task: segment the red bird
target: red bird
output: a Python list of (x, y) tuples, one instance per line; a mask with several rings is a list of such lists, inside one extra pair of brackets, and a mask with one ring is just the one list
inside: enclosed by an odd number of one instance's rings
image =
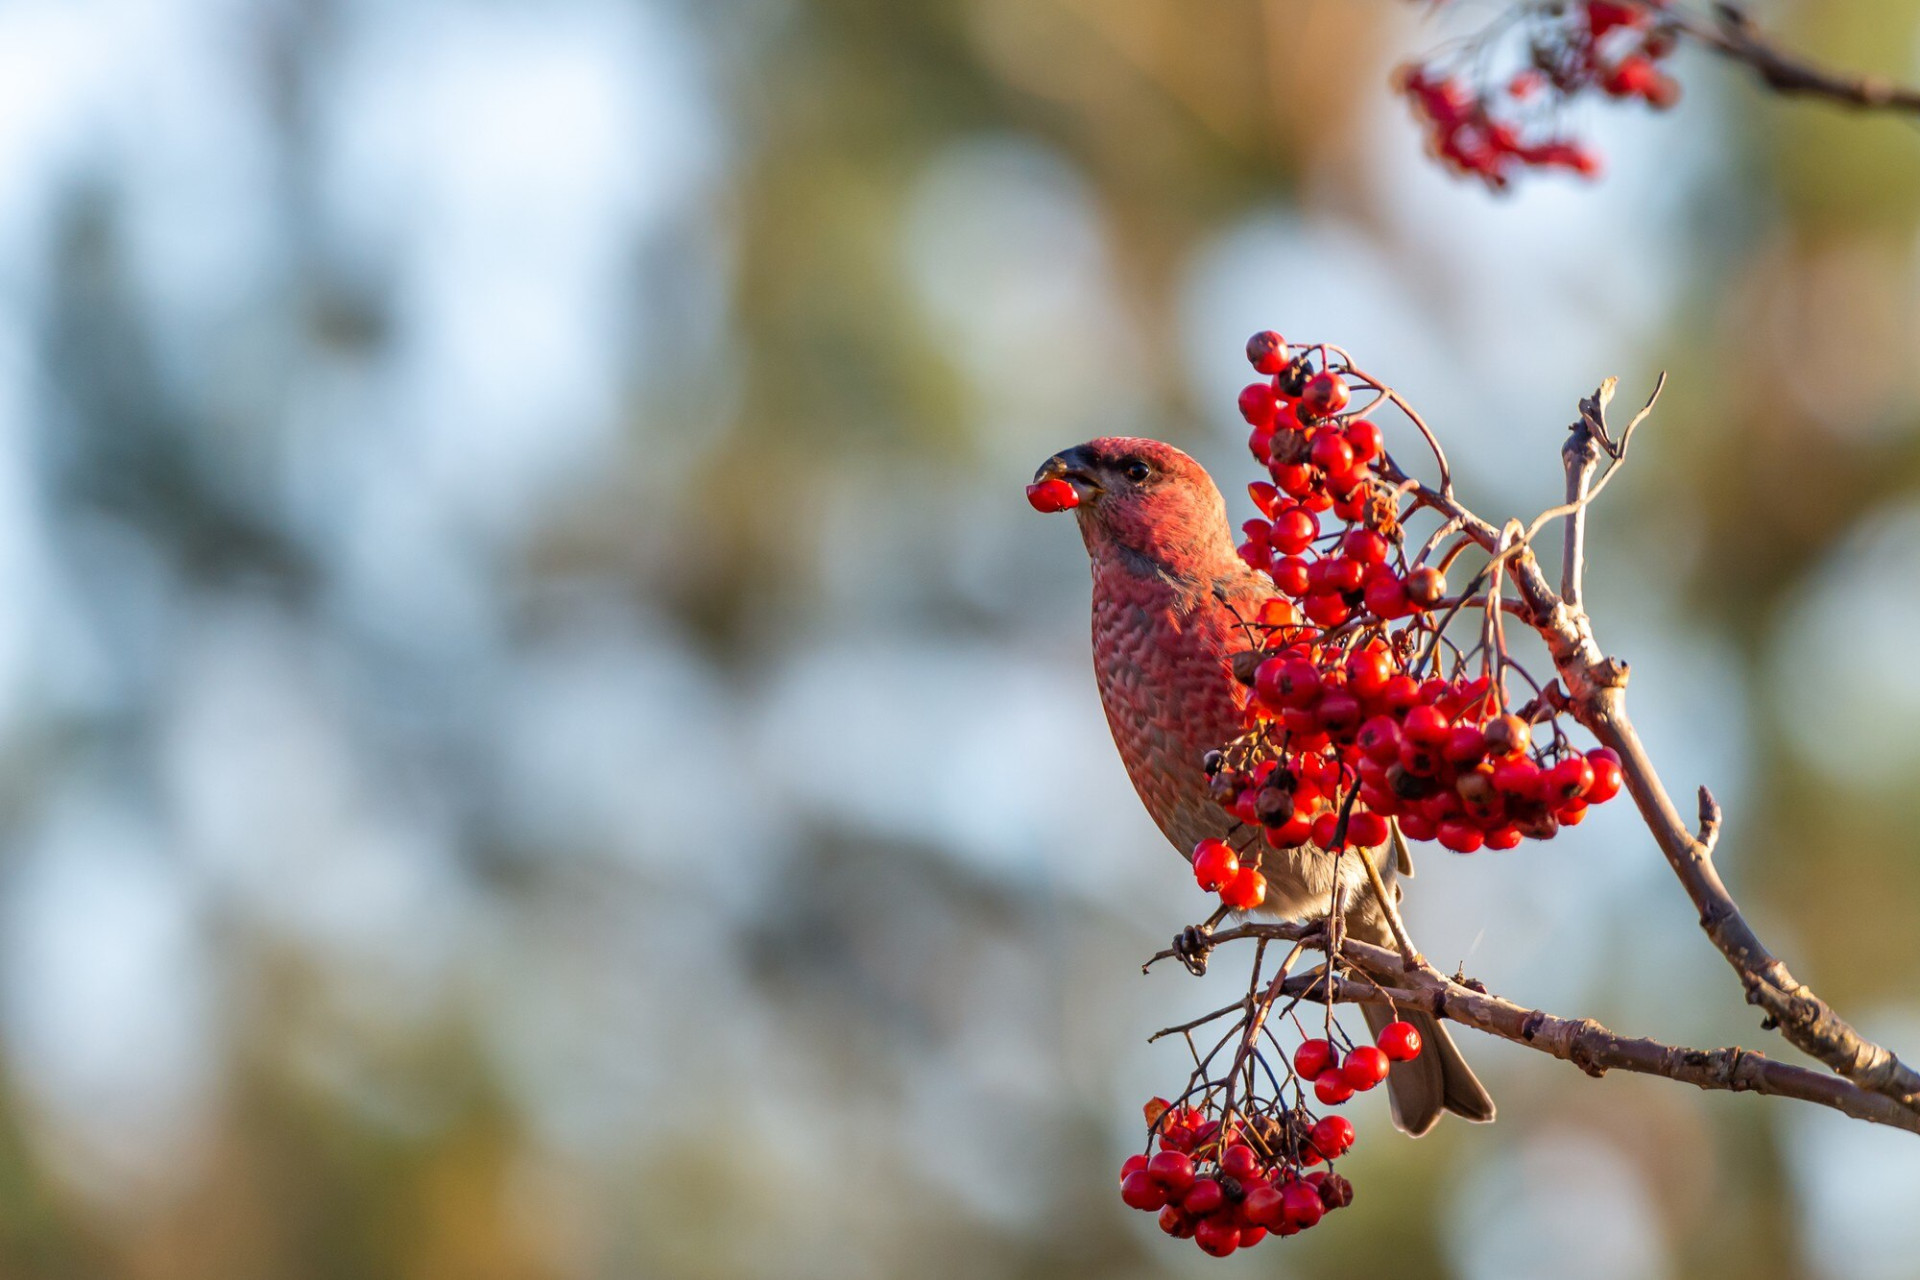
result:
[[(1073, 506), (1091, 562), (1093, 659), (1100, 696), (1125, 768), (1152, 818), (1184, 857), (1205, 837), (1229, 837), (1236, 821), (1211, 799), (1202, 757), (1241, 734), (1247, 690), (1232, 676), (1231, 656), (1253, 645), (1238, 617), (1251, 617), (1274, 590), (1271, 581), (1245, 566), (1236, 552), (1223, 498), (1207, 472), (1188, 455), (1160, 441), (1117, 437), (1098, 439), (1057, 454), (1040, 466), (1035, 482), (1062, 481), (1073, 489)], [(1411, 1062), (1394, 1064), (1387, 1085), (1396, 1127), (1416, 1136), (1430, 1130), (1445, 1109), (1477, 1122), (1494, 1119), (1494, 1104), (1443, 1028), (1428, 1014), (1410, 1013), (1427, 1049)], [(1392, 935), (1362, 867), (1310, 846), (1285, 851), (1257, 846), (1269, 890), (1262, 909), (1288, 918), (1310, 918), (1327, 910), (1336, 866), (1341, 867), (1347, 928), (1354, 937), (1392, 947)], [(1389, 844), (1370, 853), (1390, 884), (1395, 873)], [(1370, 1004), (1363, 1012), (1376, 1033), (1393, 1015)], [(1065, 498), (1057, 483), (1045, 492)]]

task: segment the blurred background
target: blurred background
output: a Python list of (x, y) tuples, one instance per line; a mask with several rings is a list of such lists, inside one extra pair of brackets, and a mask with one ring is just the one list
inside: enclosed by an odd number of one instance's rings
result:
[[(1387, 73), (1455, 29), (1393, 0), (0, 0), (0, 1276), (25, 1280), (544, 1280), (707, 1277), (1905, 1277), (1920, 1271), (1920, 1141), (1790, 1103), (1605, 1078), (1463, 1031), (1502, 1117), (1411, 1142), (1388, 1131), (1382, 1097), (1360, 1100), (1355, 1206), (1309, 1236), (1220, 1262), (1163, 1239), (1114, 1192), (1145, 1098), (1178, 1087), (1183, 1049), (1144, 1038), (1217, 1002), (1218, 988), (1137, 963), (1206, 908), (1126, 787), (1088, 674), (1086, 566), (1070, 521), (1033, 515), (1021, 488), (1045, 455), (1097, 433), (1161, 434), (1209, 462), (1245, 517), (1241, 342), (1258, 327), (1346, 345), (1440, 425), (1468, 499), (1495, 518), (1554, 502), (1562, 428), (1605, 374), (1636, 404), (1664, 367), (1670, 392), (1597, 520), (1591, 592), (1605, 646), (1633, 661), (1636, 715), (1675, 792), (1710, 782), (1731, 812), (1721, 866), (1764, 936), (1862, 1026), (1920, 1052), (1920, 850), (1909, 814), (1920, 733), (1920, 131), (1767, 97), (1723, 64), (1683, 58), (1681, 108), (1577, 115), (1611, 166), (1594, 187), (1548, 177), (1500, 199), (1431, 167)], [(1428, 853), (1410, 899), (1424, 950), (1519, 1001), (1696, 1046), (1740, 1041), (1776, 1052), (1625, 804), (1547, 847), (1468, 859)], [(1920, 76), (1917, 0), (1804, 1), (1759, 12), (1799, 48), (1873, 71)]]

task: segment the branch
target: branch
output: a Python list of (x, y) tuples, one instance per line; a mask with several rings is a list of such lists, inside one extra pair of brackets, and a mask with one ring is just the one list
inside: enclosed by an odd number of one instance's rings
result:
[(1839, 72), (1826, 68), (1784, 48), (1765, 35), (1741, 7), (1728, 3), (1714, 4), (1711, 24), (1674, 10), (1654, 9), (1655, 16), (1725, 57), (1748, 66), (1768, 88), (1783, 95), (1816, 97), (1851, 109), (1920, 112), (1920, 89), (1904, 86), (1883, 77)]
[[(1423, 961), (1409, 968), (1396, 952), (1349, 938), (1340, 944), (1341, 957), (1379, 977), (1382, 984), (1330, 975), (1323, 969), (1287, 978), (1278, 994), (1310, 1002), (1358, 1003), (1417, 1009), (1572, 1063), (1596, 1078), (1611, 1069), (1661, 1077), (1713, 1091), (1748, 1092), (1801, 1099), (1868, 1122), (1920, 1133), (1920, 1113), (1876, 1092), (1828, 1073), (1781, 1062), (1738, 1046), (1702, 1050), (1620, 1035), (1589, 1018), (1569, 1019), (1518, 1005), (1458, 978), (1449, 978)], [(1244, 939), (1286, 940), (1325, 948), (1328, 944), (1323, 922), (1306, 923), (1250, 923), (1213, 935), (1214, 946)], [(1245, 1006), (1238, 1001), (1208, 1017), (1216, 1017)]]
[[(1552, 590), (1529, 544), (1508, 545), (1498, 529), (1463, 507), (1453, 495), (1413, 481), (1389, 458), (1380, 465), (1383, 477), (1466, 534), (1491, 555), (1502, 555), (1532, 625), (1545, 641), (1567, 692), (1566, 707), (1604, 745), (1620, 755), (1625, 783), (1652, 835), (1696, 908), (1702, 928), (1739, 977), (1748, 1001), (1768, 1014), (1767, 1025), (1848, 1080), (1910, 1108), (1920, 1108), (1920, 1075), (1886, 1048), (1864, 1037), (1791, 972), (1760, 940), (1721, 881), (1711, 859), (1711, 838), (1717, 835), (1720, 810), (1703, 788), (1700, 834), (1682, 820), (1628, 717), (1625, 700), (1628, 667), (1599, 648), (1586, 609)], [(1592, 471), (1579, 437), (1584, 433), (1615, 458), (1615, 471), (1629, 435), (1623, 431), (1616, 448), (1600, 416), (1583, 411), (1603, 397), (1584, 402), (1582, 419), (1563, 456), (1567, 471), (1569, 529), (1562, 571), (1577, 589), (1582, 556), (1583, 512), (1599, 488), (1586, 488)]]

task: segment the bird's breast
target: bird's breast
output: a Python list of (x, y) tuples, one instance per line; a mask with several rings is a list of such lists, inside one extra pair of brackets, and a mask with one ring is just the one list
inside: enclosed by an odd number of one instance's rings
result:
[(1128, 773), (1146, 808), (1164, 833), (1184, 855), (1200, 838), (1224, 833), (1233, 820), (1209, 798), (1202, 758), (1209, 749), (1221, 746), (1241, 732), (1245, 690), (1232, 676), (1230, 655), (1250, 645), (1230, 609), (1205, 588), (1189, 588), (1160, 576), (1113, 568), (1094, 574), (1093, 639), (1095, 675), (1110, 728)]

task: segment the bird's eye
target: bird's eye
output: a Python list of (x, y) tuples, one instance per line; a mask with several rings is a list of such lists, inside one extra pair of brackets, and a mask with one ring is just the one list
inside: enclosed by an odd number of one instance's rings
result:
[(1135, 483), (1144, 482), (1151, 474), (1151, 466), (1142, 459), (1133, 459), (1127, 463), (1124, 469), (1124, 473), (1129, 480)]

